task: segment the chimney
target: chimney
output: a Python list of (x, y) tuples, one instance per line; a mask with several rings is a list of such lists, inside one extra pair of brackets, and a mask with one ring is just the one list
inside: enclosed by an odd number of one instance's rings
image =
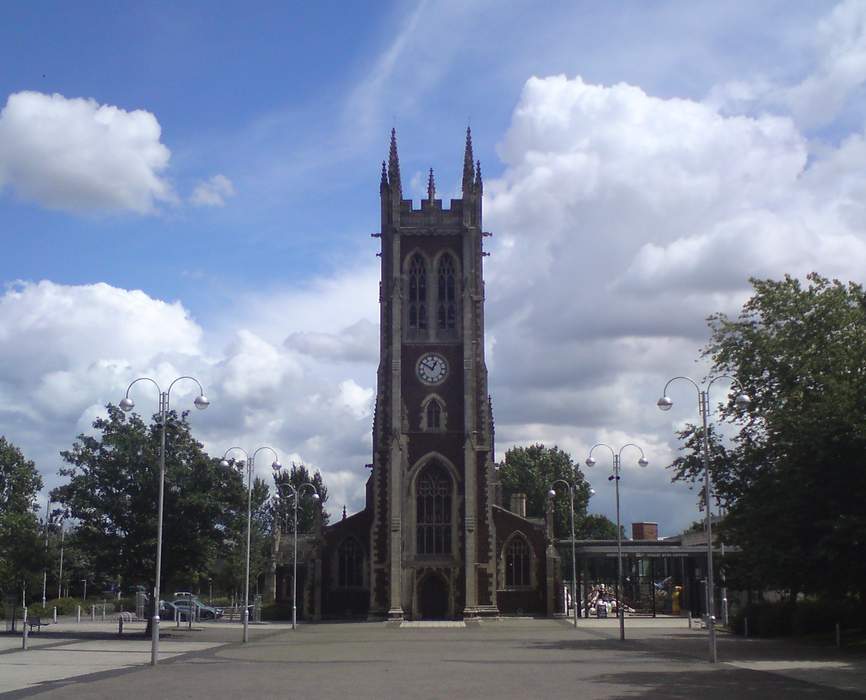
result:
[(510, 508), (511, 512), (524, 518), (526, 517), (526, 503), (527, 497), (525, 493), (514, 493), (511, 497), (511, 501)]
[(632, 540), (658, 540), (658, 523), (642, 522), (640, 523), (632, 523)]

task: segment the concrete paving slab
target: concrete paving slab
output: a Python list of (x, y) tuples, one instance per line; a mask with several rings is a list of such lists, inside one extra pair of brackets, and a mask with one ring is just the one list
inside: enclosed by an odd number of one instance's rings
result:
[[(42, 639), (41, 644), (26, 651), (22, 650), (12, 653), (0, 654), (0, 694), (96, 673), (150, 664), (151, 652), (150, 641), (145, 639), (131, 640), (114, 640), (54, 642)], [(159, 659), (165, 661), (187, 653), (200, 651), (220, 646), (219, 642), (194, 642), (184, 641), (172, 642), (161, 640)]]

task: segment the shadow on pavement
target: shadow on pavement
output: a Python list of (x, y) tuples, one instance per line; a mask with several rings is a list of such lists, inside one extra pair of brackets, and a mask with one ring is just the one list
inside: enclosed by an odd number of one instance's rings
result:
[(594, 676), (589, 682), (619, 686), (629, 686), (628, 692), (611, 698), (679, 699), (724, 700), (761, 697), (767, 700), (773, 698), (823, 700), (854, 698), (862, 698), (863, 694), (820, 686), (778, 675), (744, 670), (716, 669), (700, 671), (653, 672), (624, 672)]

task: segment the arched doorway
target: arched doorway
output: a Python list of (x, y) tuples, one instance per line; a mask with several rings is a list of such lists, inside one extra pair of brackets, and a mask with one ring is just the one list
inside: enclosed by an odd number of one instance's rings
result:
[(428, 574), (419, 582), (418, 595), (418, 618), (426, 620), (439, 620), (446, 619), (449, 614), (449, 586), (443, 577), (437, 574)]

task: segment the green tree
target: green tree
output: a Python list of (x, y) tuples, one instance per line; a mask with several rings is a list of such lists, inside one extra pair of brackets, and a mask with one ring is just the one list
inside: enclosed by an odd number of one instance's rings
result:
[[(549, 448), (540, 443), (525, 447), (514, 447), (506, 452), (504, 461), (497, 467), (505, 503), (510, 503), (511, 495), (524, 492), (527, 497), (527, 516), (539, 518), (545, 516), (549, 492), (553, 483), (559, 478), (575, 485), (574, 509), (575, 531), (579, 531), (586, 514), (590, 488), (579, 468), (575, 465), (569, 454), (556, 446)], [(556, 485), (557, 496), (554, 500), (554, 533), (557, 538), (570, 538), (569, 498), (562, 483)]]
[[(743, 548), (732, 564), (732, 574), (757, 585), (789, 591), (793, 600), (798, 592), (841, 596), (855, 594), (866, 607), (866, 464), (866, 297), (860, 285), (829, 280), (812, 273), (805, 286), (788, 275), (781, 281), (751, 280), (755, 291), (735, 320), (719, 314), (710, 317), (711, 339), (704, 353), (712, 358), (714, 372), (732, 374), (752, 399), (746, 421), (731, 448), (714, 450), (712, 462), (718, 500), (730, 506), (723, 527), (725, 538)], [(737, 418), (738, 409), (731, 402), (721, 407), (724, 418)], [(697, 444), (690, 445), (692, 461), (697, 457)]]
[[(230, 461), (231, 468), (236, 471), (243, 484), (242, 506), (226, 515), (224, 538), (223, 546), (220, 553), (220, 560), (212, 573), (218, 589), (233, 593), (237, 598), (243, 595), (246, 566), (247, 498), (246, 488), (247, 478), (246, 466), (243, 461)], [(269, 501), (270, 494), (268, 484), (259, 477), (254, 477), (251, 487), (250, 550), (250, 591), (255, 592), (256, 588), (255, 583), (265, 570), (270, 557), (271, 541), (271, 519)]]
[[(148, 425), (136, 414), (126, 415), (114, 405), (108, 405), (108, 418), (99, 418), (93, 424), (96, 435), (81, 435), (70, 450), (61, 453), (67, 465), (59, 470), (69, 481), (52, 492), (52, 497), (77, 524), (72, 539), (75, 546), (98, 575), (120, 581), (125, 586), (144, 582), (149, 590), (153, 588), (156, 549), (160, 427), (156, 420)], [(163, 528), (162, 591), (167, 592), (174, 586), (188, 587), (199, 571), (205, 570), (222, 551), (231, 525), (242, 514), (246, 516), (246, 491), (238, 469), (221, 467), (219, 461), (208, 456), (191, 434), (186, 417), (169, 411), (166, 426), (166, 466)]]
[(41, 594), (41, 574), (44, 563), (41, 528), (36, 512), (37, 506), (36, 497), (43, 483), (33, 461), (26, 459), (21, 451), (4, 437), (0, 435), (0, 593), (5, 597), (18, 597), (24, 584), (28, 592), (34, 591), (38, 586)]
[[(617, 536), (616, 524), (604, 515), (598, 514), (586, 514), (580, 521), (575, 523), (577, 539), (598, 540), (615, 540)], [(625, 533), (624, 528), (621, 528), (622, 536), (625, 537)]]
[[(275, 495), (271, 506), (271, 527), (272, 531), (278, 528), (285, 533), (292, 533), (294, 529), (294, 497), (287, 483), (300, 492), (300, 499), (298, 503), (298, 534), (313, 532), (316, 518), (321, 515), (323, 527), (329, 523), (329, 515), (324, 507), (328, 499), (328, 490), (319, 471), (311, 474), (308, 468), (302, 464), (297, 465), (293, 463), (289, 472), (283, 471), (274, 474)], [(302, 485), (310, 483), (314, 486), (319, 496), (318, 503), (313, 498), (309, 486), (301, 490)]]

